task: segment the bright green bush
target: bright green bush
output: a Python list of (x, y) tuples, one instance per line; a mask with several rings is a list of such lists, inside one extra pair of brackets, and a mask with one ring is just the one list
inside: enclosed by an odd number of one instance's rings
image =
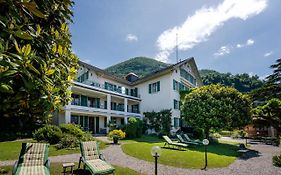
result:
[(222, 136), (227, 137), (232, 137), (230, 136), (234, 133), (232, 131), (228, 131), (225, 130), (221, 131), (218, 133)]
[(85, 133), (84, 132), (79, 125), (69, 124), (62, 124), (59, 126), (61, 130), (64, 134), (69, 134), (81, 139)]
[(126, 129), (127, 138), (136, 138), (137, 134), (138, 121), (137, 120), (135, 117), (131, 117), (128, 119), (128, 123)]
[(121, 130), (116, 130), (118, 129), (111, 131), (110, 131), (108, 135), (109, 138), (118, 137), (120, 139), (124, 139), (126, 137), (126, 133)]
[(47, 142), (51, 144), (55, 144), (59, 142), (61, 139), (63, 135), (62, 131), (61, 130), (58, 126), (52, 125), (45, 125), (44, 127), (40, 128), (33, 133), (33, 137), (36, 141), (41, 142)]
[(69, 148), (75, 148), (79, 146), (79, 144), (80, 140), (76, 137), (74, 135), (68, 134), (67, 134), (63, 135), (63, 136), (59, 142), (57, 146), (58, 149)]
[(216, 139), (223, 137), (218, 133), (214, 133), (211, 135), (215, 138), (218, 138)]
[(273, 156), (272, 161), (274, 166), (279, 167), (281, 167), (281, 155), (277, 156)]

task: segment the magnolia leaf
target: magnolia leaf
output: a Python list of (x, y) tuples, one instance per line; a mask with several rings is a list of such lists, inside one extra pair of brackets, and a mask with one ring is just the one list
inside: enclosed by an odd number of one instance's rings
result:
[(0, 78), (10, 76), (17, 73), (19, 71), (13, 70), (8, 70), (0, 73)]
[(31, 35), (29, 33), (21, 31), (17, 31), (16, 33), (15, 31), (15, 35), (20, 38), (23, 39), (28, 40), (32, 40), (33, 39)]
[(40, 18), (44, 18), (45, 19), (46, 18), (44, 14), (37, 9), (36, 6), (35, 2), (24, 2), (22, 3), (31, 13)]
[(61, 45), (59, 45), (58, 48), (58, 52), (61, 56), (63, 53), (63, 49)]
[(22, 53), (20, 47), (18, 45), (16, 40), (14, 40), (14, 42), (16, 49), (20, 55)]
[(1, 84), (0, 87), (0, 92), (9, 93), (13, 93), (13, 90), (11, 86), (6, 84)]
[(33, 65), (29, 63), (29, 64), (26, 65), (31, 69), (31, 70), (40, 75), (40, 73)]
[(28, 44), (25, 46), (24, 55), (27, 56), (30, 54), (31, 50), (31, 46), (32, 45)]
[(46, 73), (46, 75), (52, 75), (55, 71), (55, 69), (49, 69)]

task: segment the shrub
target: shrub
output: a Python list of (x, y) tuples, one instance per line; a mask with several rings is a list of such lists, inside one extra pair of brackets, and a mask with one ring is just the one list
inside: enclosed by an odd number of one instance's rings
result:
[(65, 136), (64, 134), (57, 146), (58, 149), (69, 148), (74, 148), (79, 146), (79, 144), (80, 140), (76, 137), (73, 135), (69, 134), (65, 134)]
[(214, 133), (211, 135), (215, 138), (218, 138), (216, 139), (223, 137), (218, 133)]
[(120, 139), (122, 139), (126, 137), (126, 133), (121, 130), (113, 130), (109, 132), (108, 137), (111, 138), (116, 137), (116, 136)]
[(222, 136), (227, 137), (232, 137), (230, 136), (234, 133), (231, 131), (221, 131), (218, 133)]
[(130, 117), (128, 121), (128, 123), (126, 129), (126, 133), (128, 138), (136, 138), (137, 134), (138, 121), (137, 120), (135, 117)]
[(55, 144), (59, 142), (63, 135), (61, 130), (58, 126), (52, 125), (45, 125), (44, 127), (40, 128), (33, 133), (33, 137), (36, 141), (40, 142), (44, 141), (49, 143), (51, 144)]
[(245, 137), (247, 134), (244, 130), (237, 130), (233, 131), (233, 132), (231, 136), (231, 138), (235, 138), (233, 139), (238, 138)]
[(194, 128), (193, 133), (193, 138), (196, 139), (200, 139), (200, 140), (204, 138), (204, 133), (203, 129), (198, 128)]
[(138, 138), (142, 136), (143, 132), (144, 124), (142, 120), (141, 119), (137, 119), (137, 126), (136, 137), (138, 137)]
[(281, 167), (281, 155), (278, 156), (278, 155), (274, 156), (273, 155), (272, 161), (274, 166), (279, 167)]
[(79, 125), (71, 124), (61, 124), (60, 127), (61, 131), (65, 134), (70, 134), (78, 138), (82, 138), (84, 134), (84, 132)]

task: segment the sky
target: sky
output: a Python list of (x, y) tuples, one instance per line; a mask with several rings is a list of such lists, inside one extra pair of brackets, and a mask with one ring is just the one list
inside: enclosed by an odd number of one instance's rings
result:
[(74, 14), (73, 22), (70, 26), (72, 37), (72, 44), (73, 50), (81, 60), (94, 65), (102, 69), (121, 62), (133, 57), (142, 56), (153, 58), (157, 60), (169, 63), (176, 63), (176, 48), (178, 48), (178, 58), (182, 60), (193, 56), (199, 69), (212, 69), (221, 72), (229, 72), (234, 74), (241, 73), (248, 73), (251, 75), (259, 75), (262, 79), (273, 71), (268, 67), (273, 64), (277, 59), (281, 57), (281, 24), (280, 20), (281, 16), (281, 0), (214, 0), (210, 1), (202, 0), (118, 0), (76, 0), (73, 9)]

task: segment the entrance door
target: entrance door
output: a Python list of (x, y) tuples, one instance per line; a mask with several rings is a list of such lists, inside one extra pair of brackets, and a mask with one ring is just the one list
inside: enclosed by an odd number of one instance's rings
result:
[(95, 131), (95, 127), (94, 129), (95, 125), (95, 118), (93, 117), (89, 117), (89, 130), (92, 131), (93, 134), (97, 133)]
[(96, 132), (98, 135), (99, 131), (99, 117), (96, 117)]

